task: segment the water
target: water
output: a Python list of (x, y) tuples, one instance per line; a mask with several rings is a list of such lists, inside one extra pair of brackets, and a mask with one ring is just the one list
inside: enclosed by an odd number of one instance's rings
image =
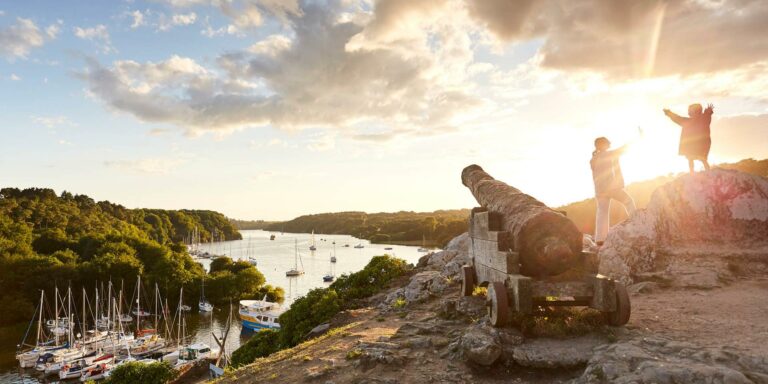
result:
[[(224, 254), (236, 260), (247, 260), (251, 257), (257, 261), (257, 268), (264, 274), (267, 284), (284, 287), (286, 296), (285, 307), (312, 289), (330, 285), (322, 281), (322, 277), (330, 271), (337, 276), (361, 270), (374, 256), (388, 254), (415, 264), (424, 253), (418, 252), (418, 247), (380, 244), (371, 244), (367, 241), (346, 235), (315, 235), (316, 251), (309, 251), (312, 235), (261, 231), (262, 230), (242, 230), (243, 239), (202, 245), (201, 250), (216, 254)], [(59, 381), (57, 377), (42, 378), (33, 370), (20, 371), (14, 358), (15, 346), (23, 335), (26, 325), (3, 329), (0, 335), (0, 383), (55, 383)], [(212, 330), (220, 337), (226, 329), (229, 307), (215, 307), (213, 313), (203, 314), (190, 314), (186, 315), (187, 333), (193, 335), (196, 342), (204, 342), (216, 348), (217, 346), (211, 334)], [(252, 332), (243, 330), (237, 316), (237, 303), (233, 303), (232, 323), (226, 344), (227, 351), (231, 353), (252, 336)], [(296, 277), (286, 277), (285, 272), (294, 267), (295, 253), (294, 244), (298, 244), (299, 256), (299, 269), (303, 268), (306, 274)], [(337, 261), (333, 266), (329, 261), (334, 249), (334, 241)], [(199, 260), (207, 270), (211, 261), (203, 259)], [(363, 244), (365, 248), (353, 248), (359, 244)], [(276, 240), (269, 240), (271, 234), (276, 236)]]

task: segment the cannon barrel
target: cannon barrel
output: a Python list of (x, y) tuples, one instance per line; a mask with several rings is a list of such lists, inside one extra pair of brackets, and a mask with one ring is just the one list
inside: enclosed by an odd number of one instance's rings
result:
[(515, 188), (493, 178), (478, 165), (470, 165), (461, 172), (462, 183), (469, 189), (480, 205), (501, 216), (501, 230), (509, 232), (508, 244), (503, 245), (504, 249), (510, 249), (518, 253), (520, 262), (520, 273), (529, 276), (550, 276), (560, 274), (575, 266), (579, 261), (581, 256), (583, 236), (571, 220), (561, 213), (551, 209), (541, 202)]

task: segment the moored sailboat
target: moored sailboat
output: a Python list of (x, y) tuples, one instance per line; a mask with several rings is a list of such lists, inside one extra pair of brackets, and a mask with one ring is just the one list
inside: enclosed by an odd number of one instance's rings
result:
[(291, 269), (286, 272), (286, 276), (290, 277), (297, 276), (304, 274), (304, 273), (303, 269), (299, 270), (298, 265), (299, 256), (297, 240), (295, 238), (295, 259), (294, 268)]

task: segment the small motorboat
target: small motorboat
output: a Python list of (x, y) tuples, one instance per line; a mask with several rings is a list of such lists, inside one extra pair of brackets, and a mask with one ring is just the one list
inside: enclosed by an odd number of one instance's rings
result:
[(332, 274), (325, 274), (327, 275), (323, 276), (323, 281), (326, 282), (332, 282), (336, 279), (335, 278)]
[(133, 315), (138, 316), (144, 317), (151, 316), (151, 313), (145, 310), (133, 309), (131, 312)]
[(110, 369), (113, 367), (113, 364), (102, 363), (94, 366), (88, 367), (83, 373), (80, 377), (80, 381), (83, 382), (99, 380), (105, 378)]
[(384, 250), (393, 250), (393, 248), (391, 247), (385, 247)]

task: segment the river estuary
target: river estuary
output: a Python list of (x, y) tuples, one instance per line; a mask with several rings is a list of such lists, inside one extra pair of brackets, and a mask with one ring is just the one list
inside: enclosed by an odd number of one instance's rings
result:
[[(323, 282), (323, 276), (330, 271), (337, 276), (361, 270), (371, 258), (378, 255), (389, 254), (415, 264), (424, 253), (417, 251), (419, 247), (381, 244), (371, 244), (367, 241), (346, 235), (314, 235), (316, 251), (309, 250), (312, 239), (312, 234), (299, 234), (272, 232), (257, 230), (242, 230), (243, 240), (221, 242), (200, 245), (200, 250), (215, 254), (225, 254), (235, 259), (249, 260), (254, 259), (257, 263), (257, 268), (264, 274), (267, 284), (283, 287), (285, 291), (285, 306), (312, 289), (329, 285)], [(43, 377), (33, 370), (20, 371), (14, 357), (16, 345), (22, 337), (26, 327), (26, 325), (8, 329), (0, 337), (0, 383), (59, 383), (58, 377), (51, 376)], [(221, 335), (226, 327), (229, 310), (228, 306), (224, 308), (214, 308), (213, 313), (205, 314), (192, 313), (187, 315), (186, 323), (189, 333), (195, 335), (195, 340), (215, 346), (211, 332)], [(227, 350), (231, 352), (252, 335), (249, 331), (243, 330), (237, 317), (237, 303), (234, 303), (232, 327), (226, 344)], [(305, 274), (297, 277), (286, 277), (285, 272), (295, 266), (295, 244), (297, 244), (300, 256), (299, 268), (303, 267)], [(201, 259), (201, 263), (207, 270), (211, 260)], [(334, 251), (338, 262), (330, 264), (330, 258)], [(361, 243), (365, 248), (354, 248)], [(274, 233), (275, 239), (269, 240)]]

